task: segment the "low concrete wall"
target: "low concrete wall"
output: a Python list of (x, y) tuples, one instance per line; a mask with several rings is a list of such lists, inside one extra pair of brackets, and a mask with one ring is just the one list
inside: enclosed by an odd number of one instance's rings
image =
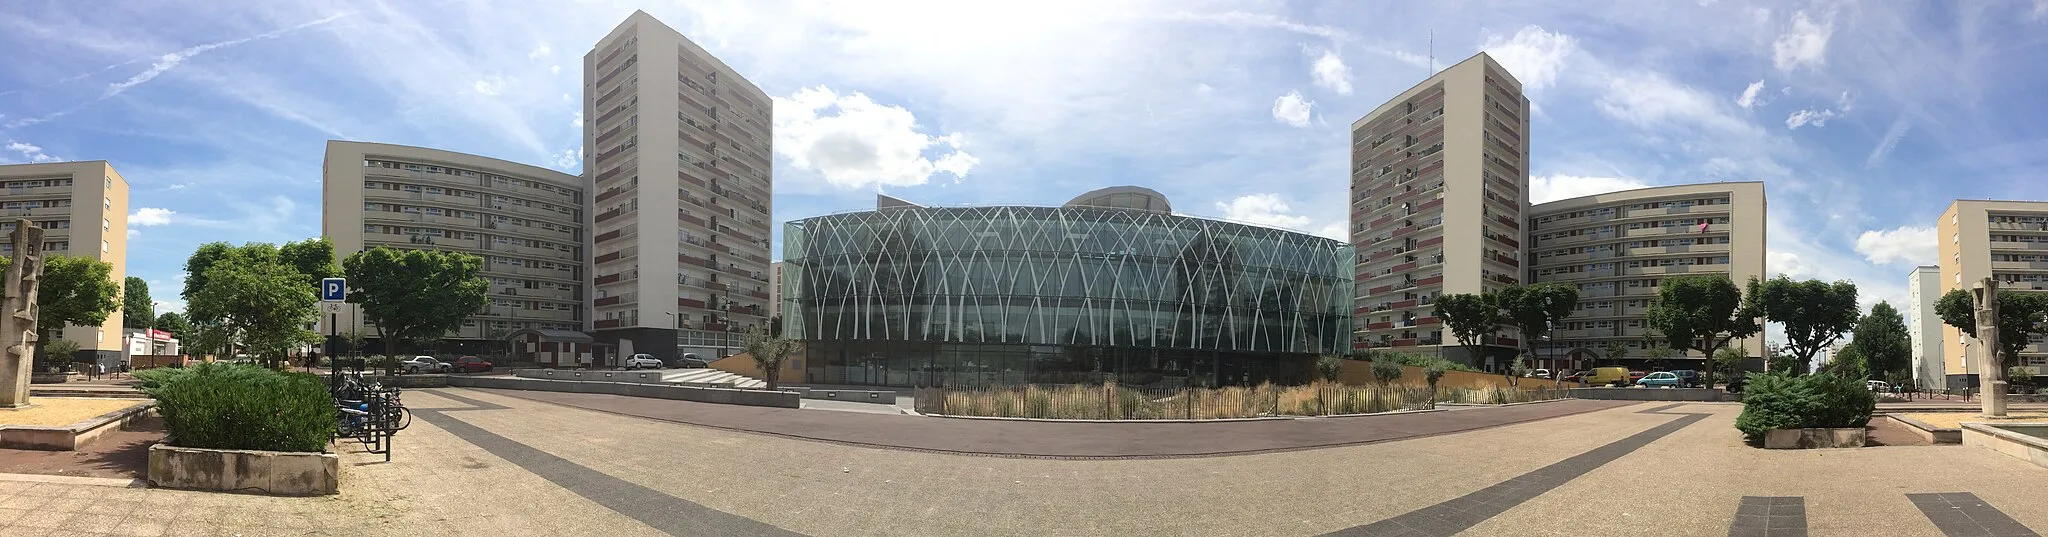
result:
[(1776, 429), (1768, 431), (1765, 438), (1764, 447), (1768, 449), (1848, 448), (1866, 446), (1867, 432), (1865, 428), (1808, 428), (1804, 429)]
[(2035, 435), (2048, 435), (2048, 424), (2000, 424), (1973, 422), (1966, 422), (1961, 425), (1963, 445), (1986, 447), (2013, 457), (2028, 461), (2048, 469), (2048, 438), (2019, 433), (2012, 429), (2026, 429)]
[(149, 448), (148, 479), (152, 486), (168, 488), (246, 492), (292, 496), (325, 495), (338, 493), (338, 456), (332, 453), (307, 453), (186, 448), (160, 443)]
[(57, 451), (74, 451), (95, 442), (106, 434), (120, 429), (153, 407), (155, 403), (151, 400), (138, 400), (134, 405), (98, 416), (69, 426), (25, 426), (13, 425), (0, 427), (0, 448)]
[(1738, 402), (1742, 399), (1739, 394), (1728, 394), (1719, 389), (1705, 388), (1575, 388), (1569, 390), (1571, 397), (1579, 399), (1651, 401), (1718, 402)]
[(899, 393), (892, 391), (851, 390), (835, 389), (818, 389), (802, 387), (789, 388), (795, 391), (804, 399), (831, 400), (888, 404), (894, 404)]
[(654, 383), (580, 380), (555, 380), (511, 377), (457, 377), (450, 377), (450, 386), (485, 388), (606, 394), (712, 403), (789, 408), (801, 408), (800, 395), (795, 392), (696, 387)]
[(581, 380), (610, 382), (661, 383), (664, 376), (664, 370), (629, 370), (625, 371), (591, 370), (524, 369), (523, 369), (514, 371), (514, 376), (524, 378), (563, 380)]

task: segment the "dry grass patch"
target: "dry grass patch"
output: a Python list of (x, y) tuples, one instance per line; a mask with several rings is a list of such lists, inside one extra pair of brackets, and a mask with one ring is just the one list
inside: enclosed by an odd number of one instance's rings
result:
[(139, 399), (88, 398), (33, 397), (30, 401), (33, 406), (24, 409), (0, 410), (0, 425), (45, 426), (67, 426), (146, 401)]

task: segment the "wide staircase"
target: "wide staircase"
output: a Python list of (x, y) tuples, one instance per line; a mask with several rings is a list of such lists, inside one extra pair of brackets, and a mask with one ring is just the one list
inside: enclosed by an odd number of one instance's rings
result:
[(702, 387), (743, 388), (766, 388), (766, 383), (760, 380), (712, 368), (698, 368), (696, 369), (672, 369), (663, 371), (663, 382), (668, 383)]

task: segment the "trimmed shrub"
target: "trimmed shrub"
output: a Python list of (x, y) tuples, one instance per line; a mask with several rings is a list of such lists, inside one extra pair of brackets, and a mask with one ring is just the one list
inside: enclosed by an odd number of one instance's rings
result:
[(194, 367), (149, 374), (144, 380), (147, 392), (156, 400), (173, 445), (196, 448), (310, 452), (321, 452), (337, 427), (336, 408), (323, 382), (311, 374), (280, 372), (257, 366), (205, 362)]
[(1342, 371), (1342, 367), (1343, 359), (1337, 356), (1325, 355), (1319, 358), (1316, 364), (1317, 372), (1322, 380), (1333, 382), (1337, 381)]
[(1371, 366), (1371, 374), (1378, 383), (1383, 384), (1387, 384), (1400, 379), (1404, 371), (1401, 365), (1390, 360), (1374, 361)]
[(1876, 397), (1861, 380), (1827, 373), (1799, 376), (1775, 372), (1749, 375), (1743, 391), (1744, 408), (1735, 423), (1750, 442), (1760, 442), (1768, 431), (1777, 429), (1828, 428), (1850, 428), (1866, 426), (1875, 407)]

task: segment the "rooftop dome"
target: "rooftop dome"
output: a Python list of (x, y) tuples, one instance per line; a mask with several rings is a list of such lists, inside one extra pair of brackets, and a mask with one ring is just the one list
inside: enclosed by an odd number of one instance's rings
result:
[(1126, 185), (1102, 188), (1079, 195), (1065, 204), (1066, 207), (1083, 206), (1135, 210), (1170, 214), (1172, 210), (1170, 204), (1164, 195), (1154, 190), (1143, 187)]

